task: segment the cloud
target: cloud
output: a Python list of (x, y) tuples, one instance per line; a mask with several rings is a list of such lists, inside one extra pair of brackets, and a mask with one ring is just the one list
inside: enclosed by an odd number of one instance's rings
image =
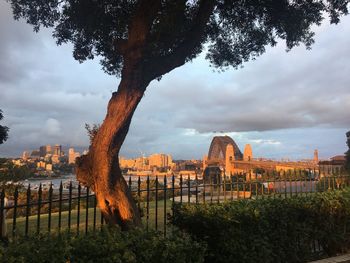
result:
[(259, 144), (276, 145), (280, 145), (282, 143), (280, 142), (275, 140), (267, 139), (256, 139), (254, 140), (250, 140), (254, 143)]
[[(266, 54), (254, 61), (247, 63), (244, 68), (236, 71), (229, 71), (222, 74), (212, 74), (209, 69), (203, 67), (204, 62), (201, 58), (179, 70), (177, 74), (170, 74), (164, 77), (160, 83), (153, 83), (156, 95), (151, 95), (152, 104), (147, 105), (147, 111), (155, 111), (163, 115), (167, 112), (172, 112), (171, 117), (177, 128), (194, 129), (202, 133), (214, 131), (264, 131), (280, 129), (316, 127), (334, 127), (343, 128), (348, 127), (350, 120), (350, 94), (348, 85), (349, 80), (350, 65), (346, 54), (350, 54), (350, 20), (348, 16), (338, 27), (323, 25), (324, 29), (318, 34), (313, 50), (309, 51), (302, 47), (297, 48), (287, 53), (284, 50), (282, 42), (277, 47), (268, 49)], [(203, 71), (191, 72), (192, 68), (199, 68)]]
[(49, 118), (46, 122), (45, 127), (44, 129), (48, 136), (60, 136), (62, 133), (61, 125), (59, 121), (55, 119), (51, 118)]
[[(245, 64), (243, 69), (214, 74), (202, 55), (192, 62), (165, 75), (160, 82), (152, 81), (134, 116), (127, 139), (122, 149), (122, 154), (129, 157), (139, 156), (140, 151), (147, 153), (160, 152), (172, 153), (176, 159), (200, 158), (207, 153), (214, 131), (222, 131), (233, 137), (242, 150), (247, 143), (252, 144), (254, 153), (258, 156), (305, 158), (312, 155), (313, 149), (319, 148), (324, 157), (345, 152), (345, 131), (349, 129), (350, 118), (349, 65), (350, 43), (350, 17), (345, 17), (338, 26), (324, 25), (317, 29), (316, 43), (311, 51), (306, 51), (303, 46), (286, 53), (284, 44), (280, 43), (274, 48), (269, 48), (265, 54), (256, 60)], [(10, 139), (0, 147), (0, 156), (16, 156), (26, 149), (33, 149), (45, 144), (61, 144), (67, 146), (88, 146), (88, 138), (83, 127), (85, 123), (101, 123), (105, 116), (107, 104), (112, 92), (116, 90), (119, 80), (103, 73), (97, 60), (80, 64), (73, 59), (71, 45), (57, 47), (48, 29), (34, 34), (32, 28), (24, 23), (13, 20), (8, 4), (4, 0), (0, 4), (0, 107), (5, 113), (4, 125), (10, 126)]]

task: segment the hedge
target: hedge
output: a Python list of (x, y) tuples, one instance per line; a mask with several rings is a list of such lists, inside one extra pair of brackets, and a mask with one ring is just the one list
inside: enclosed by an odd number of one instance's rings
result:
[(105, 228), (100, 232), (90, 233), (86, 235), (76, 236), (68, 234), (54, 235), (43, 235), (27, 238), (20, 238), (5, 245), (0, 246), (0, 262), (14, 263), (21, 262), (29, 263), (60, 262), (64, 263), (71, 262), (128, 263), (161, 263), (165, 262), (178, 263), (200, 263), (204, 261), (205, 245), (199, 243), (192, 240), (189, 235), (177, 232), (165, 237), (161, 233), (153, 232), (147, 232), (143, 230), (134, 230), (126, 232), (122, 232), (115, 228)]
[(212, 263), (219, 262), (304, 262), (344, 252), (350, 247), (350, 189), (341, 191), (336, 191), (289, 198), (268, 198), (256, 200), (243, 200), (218, 204), (178, 204), (174, 206), (174, 215), (171, 219), (172, 223), (176, 226), (192, 235), (197, 241), (206, 242), (208, 250), (204, 261)]

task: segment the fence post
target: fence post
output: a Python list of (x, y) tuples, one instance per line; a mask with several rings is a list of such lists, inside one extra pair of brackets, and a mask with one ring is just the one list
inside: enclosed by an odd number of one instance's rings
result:
[(52, 204), (52, 197), (53, 193), (52, 182), (50, 183), (49, 194), (49, 200), (48, 215), (48, 231), (50, 234), (51, 230), (51, 220)]
[(88, 231), (89, 219), (89, 187), (86, 187), (86, 209), (85, 213), (86, 211), (85, 224), (85, 233), (86, 235)]
[[(38, 196), (37, 211), (37, 228), (36, 233), (38, 234), (40, 233), (41, 217), (40, 219), (41, 213), (42, 196), (42, 184), (40, 183), (38, 192)], [(17, 203), (16, 204), (17, 206)]]
[(164, 219), (164, 236), (166, 236), (166, 230), (167, 216), (167, 212), (166, 210), (167, 206), (166, 202), (167, 196), (167, 178), (168, 177), (164, 176), (164, 191), (163, 189), (164, 193), (164, 209), (163, 213), (164, 211), (163, 217), (164, 215), (163, 221)]
[(25, 231), (25, 236), (28, 236), (29, 226), (29, 222), (30, 208), (31, 210), (30, 206), (31, 194), (31, 188), (29, 183), (26, 194), (26, 214)]
[(195, 181), (196, 195), (196, 204), (198, 204), (198, 183), (197, 170), (195, 173)]
[(188, 195), (188, 203), (190, 203), (191, 194), (190, 189), (190, 174), (188, 174), (187, 183), (188, 188), (187, 186)]
[(79, 235), (80, 227), (80, 210), (81, 194), (81, 186), (79, 182), (78, 187), (78, 196), (77, 203), (78, 201), (77, 206), (77, 235)]
[(155, 183), (155, 230), (158, 230), (158, 176), (156, 176)]
[(62, 181), (60, 182), (59, 193), (59, 203), (58, 220), (58, 229), (59, 233), (61, 232), (61, 228), (62, 212), (62, 202), (63, 186)]
[(140, 176), (138, 176), (137, 189), (137, 193), (138, 201), (137, 206), (138, 204), (138, 210), (141, 214), (141, 181)]
[(5, 196), (4, 190), (3, 189), (0, 195), (0, 232), (1, 238), (5, 238), (7, 234), (6, 223), (6, 213), (5, 206), (7, 206), (7, 199)]
[(150, 194), (150, 180), (149, 176), (147, 176), (146, 187), (147, 191), (146, 192), (146, 228), (148, 232), (149, 224), (149, 210)]

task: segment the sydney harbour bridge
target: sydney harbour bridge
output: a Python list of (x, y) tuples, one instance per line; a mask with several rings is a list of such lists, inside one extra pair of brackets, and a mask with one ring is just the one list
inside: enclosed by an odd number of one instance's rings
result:
[(226, 173), (246, 172), (256, 168), (261, 168), (267, 171), (278, 170), (276, 171), (283, 170), (304, 169), (302, 170), (310, 169), (314, 170), (318, 169), (317, 162), (313, 160), (311, 161), (296, 162), (284, 161), (278, 161), (263, 159), (253, 159), (253, 153), (252, 148), (250, 144), (245, 145), (244, 153), (243, 154), (235, 141), (231, 137), (227, 136), (215, 136), (212, 140), (209, 150), (207, 158), (204, 159), (204, 166), (217, 166), (225, 169)]

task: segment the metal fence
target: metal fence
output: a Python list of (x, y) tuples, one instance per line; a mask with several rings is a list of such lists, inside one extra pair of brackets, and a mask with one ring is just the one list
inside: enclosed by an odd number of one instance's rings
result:
[[(141, 212), (144, 228), (160, 230), (165, 234), (170, 227), (168, 218), (173, 212), (171, 208), (174, 203), (217, 203), (242, 199), (275, 198), (287, 198), (298, 195), (308, 195), (320, 192), (343, 188), (350, 185), (350, 176), (342, 175), (320, 176), (316, 171), (297, 171), (266, 173), (261, 174), (255, 173), (244, 173), (231, 175), (211, 174), (203, 176), (195, 175), (166, 176), (162, 177), (154, 176), (141, 177), (131, 176), (126, 180)], [(97, 230), (104, 224), (104, 219), (98, 208), (94, 193), (88, 189), (72, 182), (68, 184), (61, 183), (57, 190), (51, 183), (48, 187), (41, 184), (37, 187), (29, 185), (26, 189), (22, 186), (17, 186), (12, 189), (2, 190), (0, 194), (0, 232), (2, 236), (13, 237), (20, 235), (26, 236), (34, 234), (67, 231), (79, 234)]]

